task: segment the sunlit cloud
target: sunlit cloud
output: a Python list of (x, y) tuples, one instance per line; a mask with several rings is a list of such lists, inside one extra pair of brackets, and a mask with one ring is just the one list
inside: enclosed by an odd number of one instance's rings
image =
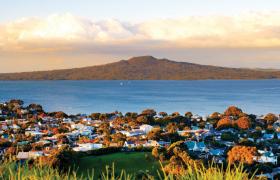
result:
[[(49, 55), (48, 62), (52, 68), (59, 64), (66, 63), (65, 59), (70, 59), (71, 55), (75, 54), (75, 59), (87, 57), (86, 65), (90, 64), (91, 54), (100, 59), (106, 54), (107, 56), (121, 55), (115, 57), (124, 57), (132, 55), (137, 55), (152, 54), (165, 56), (167, 51), (174, 54), (179, 54), (183, 51), (192, 53), (190, 49), (201, 49), (201, 53), (205, 52), (209, 54), (209, 49), (244, 49), (248, 48), (255, 49), (259, 48), (266, 49), (278, 49), (280, 46), (280, 12), (254, 12), (232, 16), (192, 16), (173, 19), (154, 19), (139, 23), (125, 22), (115, 19), (96, 20), (75, 16), (69, 13), (63, 14), (54, 14), (45, 18), (29, 17), (23, 18), (7, 23), (0, 24), (0, 56), (2, 53), (2, 66), (3, 64), (3, 59), (9, 59), (9, 54), (19, 53), (17, 58), (26, 54), (30, 57), (37, 53), (37, 59), (44, 55)], [(267, 55), (274, 62), (280, 60), (279, 55), (270, 50), (268, 53), (264, 53), (263, 56)], [(250, 52), (250, 54), (239, 58), (244, 60), (249, 59), (253, 59), (257, 56)], [(226, 57), (225, 52), (219, 52), (215, 50), (218, 59), (218, 54), (223, 54), (222, 58)], [(262, 57), (263, 62), (267, 57)], [(70, 64), (75, 65), (74, 60)], [(189, 57), (185, 55), (180, 58)], [(5, 61), (5, 66), (9, 63)], [(210, 59), (208, 55), (204, 56)], [(53, 67), (51, 65), (53, 59)], [(178, 57), (179, 55), (171, 57)]]
[(278, 47), (280, 44), (280, 12), (267, 12), (265, 13), (250, 13), (233, 16), (208, 16), (186, 17), (175, 19), (160, 19), (134, 24), (111, 19), (100, 21), (96, 21), (79, 17), (69, 14), (54, 14), (44, 19), (34, 18), (24, 18), (0, 26), (0, 46), (2, 50), (42, 51), (47, 50), (51, 51), (60, 50), (71, 50), (80, 46), (97, 46), (99, 45), (103, 47), (115, 45), (120, 46), (130, 46), (140, 42), (142, 45), (157, 44), (157, 46), (166, 46), (166, 43), (171, 43), (173, 47), (238, 47)]

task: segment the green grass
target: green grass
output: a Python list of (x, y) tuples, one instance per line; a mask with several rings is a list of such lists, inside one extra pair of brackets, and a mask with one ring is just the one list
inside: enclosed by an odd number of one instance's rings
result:
[(141, 171), (155, 176), (157, 175), (157, 171), (161, 169), (159, 162), (153, 158), (150, 152), (122, 152), (120, 153), (115, 153), (107, 155), (96, 156), (92, 156), (81, 158), (77, 166), (78, 166), (78, 174), (86, 174), (94, 169), (95, 173), (100, 174), (101, 172), (106, 170), (106, 166), (112, 166), (113, 163), (114, 165), (117, 173), (120, 173), (121, 169), (126, 171), (126, 173), (132, 174), (136, 174)]
[[(77, 175), (75, 171), (66, 173), (61, 173), (58, 169), (54, 169), (50, 167), (44, 166), (34, 166), (30, 169), (27, 164), (22, 166), (16, 166), (16, 163), (13, 162), (0, 164), (0, 179), (6, 180), (92, 180), (96, 179), (105, 180), (127, 180), (142, 179), (135, 175), (135, 171), (130, 174), (124, 170), (117, 175), (114, 173), (121, 171), (115, 166), (111, 166), (111, 170), (106, 170), (100, 175), (98, 175), (93, 171), (83, 175)], [(231, 167), (228, 166), (225, 171), (221, 168), (211, 165), (208, 169), (203, 166), (199, 168), (196, 166), (192, 169), (190, 165), (184, 172), (183, 170), (182, 175), (176, 176), (168, 175), (164, 173), (160, 176), (150, 176), (144, 179), (150, 180), (154, 180), (158, 179), (165, 180), (251, 180), (255, 179), (253, 175), (250, 179), (247, 174), (244, 170), (244, 166), (241, 163), (239, 166)], [(136, 162), (131, 162), (131, 164), (126, 164), (126, 165), (130, 171), (136, 168), (130, 168), (133, 166), (138, 166)], [(140, 156), (140, 154), (131, 153), (129, 156)], [(121, 156), (116, 157), (124, 157), (126, 154), (117, 153)], [(146, 161), (143, 161), (141, 166), (143, 166)], [(142, 155), (145, 153), (141, 153)]]

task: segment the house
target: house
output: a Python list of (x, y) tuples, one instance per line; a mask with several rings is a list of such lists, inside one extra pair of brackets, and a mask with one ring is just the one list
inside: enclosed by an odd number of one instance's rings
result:
[(227, 147), (231, 147), (235, 145), (235, 143), (234, 142), (226, 141), (224, 142), (223, 142)]
[(261, 156), (256, 156), (255, 155), (254, 160), (260, 163), (271, 163), (275, 165), (277, 164), (277, 158), (276, 154), (275, 156), (273, 152), (269, 151), (258, 150), (258, 152), (260, 155)]
[(111, 142), (109, 146), (112, 147), (119, 147), (119, 144), (117, 143), (113, 143)]
[(280, 120), (277, 120), (277, 121), (273, 123), (273, 129), (278, 132), (280, 132)]
[(3, 124), (0, 126), (1, 128), (1, 130), (7, 130), (8, 128), (9, 127), (5, 124)]
[(24, 160), (29, 159), (29, 152), (18, 152), (18, 153), (16, 157), (18, 160)]
[(263, 139), (266, 140), (270, 140), (274, 138), (274, 134), (269, 134), (265, 133), (263, 136)]
[(147, 147), (160, 147), (160, 143), (159, 145), (158, 141), (154, 140), (148, 140), (148, 142), (146, 144)]
[(203, 118), (200, 116), (196, 114), (197, 115), (193, 115), (191, 120), (194, 121), (198, 121), (198, 122), (202, 120)]
[(86, 143), (82, 144), (78, 144), (78, 147), (74, 147), (73, 150), (76, 151), (80, 151), (84, 152), (96, 149), (99, 149), (103, 147), (103, 146), (102, 144), (90, 143)]
[(72, 123), (72, 119), (70, 118), (63, 118), (63, 122), (66, 123), (70, 123), (68, 124)]
[(141, 130), (135, 129), (134, 129), (130, 131), (120, 131), (120, 132), (128, 137), (138, 136), (145, 135), (145, 132)]
[(153, 126), (146, 124), (144, 124), (139, 127), (140, 129), (141, 130), (145, 133), (147, 134), (148, 133), (153, 129)]
[(31, 159), (35, 159), (39, 157), (44, 156), (44, 155), (43, 151), (31, 151), (27, 152), (18, 152), (17, 156), (15, 157), (19, 160), (24, 160)]
[(280, 133), (277, 133), (277, 139), (280, 139)]
[(4, 153), (5, 155), (6, 149), (7, 148), (0, 148), (0, 160), (4, 159), (3, 158)]
[(221, 156), (215, 156), (212, 158), (213, 162), (220, 164), (224, 164), (223, 163), (225, 160), (225, 158)]
[(125, 141), (124, 146), (125, 147), (133, 148), (139, 146), (146, 146), (147, 142), (148, 141)]
[(160, 146), (161, 147), (166, 147), (170, 145), (172, 143), (170, 142), (162, 141), (158, 141), (158, 143)]
[(194, 151), (199, 151), (201, 152), (206, 151), (206, 147), (204, 142), (202, 141), (203, 142), (190, 141), (186, 141), (185, 143), (187, 146), (189, 150)]
[(3, 133), (1, 137), (4, 139), (8, 139), (9, 137), (9, 135), (5, 133), (4, 135)]
[(10, 126), (10, 128), (16, 131), (20, 129), (20, 128), (21, 127), (16, 124), (12, 124), (14, 125)]
[(27, 131), (26, 130), (25, 135), (30, 136), (28, 135), (33, 136), (37, 138), (43, 137), (42, 136), (46, 133), (44, 133), (37, 131)]
[(265, 174), (256, 175), (256, 178), (259, 179), (272, 179), (273, 180), (273, 178), (272, 174), (267, 173)]
[(99, 127), (103, 122), (100, 120), (94, 120), (93, 122), (92, 120), (92, 125), (95, 127)]
[(210, 149), (209, 152), (210, 155), (215, 156), (222, 156), (223, 155), (225, 150), (223, 149)]
[(171, 143), (172, 142), (162, 141), (163, 140), (159, 141), (153, 140), (149, 140), (142, 146), (149, 147), (165, 147), (170, 145)]
[(209, 130), (213, 129), (213, 125), (211, 123), (207, 122), (205, 126), (205, 129)]
[(133, 148), (137, 146), (135, 142), (133, 141), (125, 141), (124, 146), (124, 147)]
[(80, 123), (78, 124), (73, 124), (75, 123), (71, 124), (71, 128), (74, 129), (82, 129), (86, 126), (85, 125)]

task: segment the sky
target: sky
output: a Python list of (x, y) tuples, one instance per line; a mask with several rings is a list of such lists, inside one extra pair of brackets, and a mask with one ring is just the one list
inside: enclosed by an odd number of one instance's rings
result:
[(104, 0), (100, 1), (88, 0), (47, 0), (43, 1), (33, 0), (10, 0), (1, 2), (0, 11), (0, 73), (60, 69), (79, 67), (109, 63), (136, 56), (151, 55), (160, 58), (204, 64), (231, 67), (264, 68), (280, 69), (280, 0), (274, 0), (174, 0), (143, 0), (139, 1), (133, 0)]

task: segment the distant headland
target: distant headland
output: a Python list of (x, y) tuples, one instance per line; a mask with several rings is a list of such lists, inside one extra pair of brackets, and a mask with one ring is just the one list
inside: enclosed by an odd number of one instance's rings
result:
[(280, 70), (253, 69), (239, 68), (232, 68), (197, 64), (185, 62), (179, 62), (166, 59), (158, 59), (152, 56), (140, 56), (138, 57), (134, 57), (128, 60), (123, 60), (113, 63), (102, 65), (79, 68), (45, 71), (13, 73), (4, 73), (0, 74), (0, 80), (193, 80), (216, 79), (276, 79), (280, 78)]

